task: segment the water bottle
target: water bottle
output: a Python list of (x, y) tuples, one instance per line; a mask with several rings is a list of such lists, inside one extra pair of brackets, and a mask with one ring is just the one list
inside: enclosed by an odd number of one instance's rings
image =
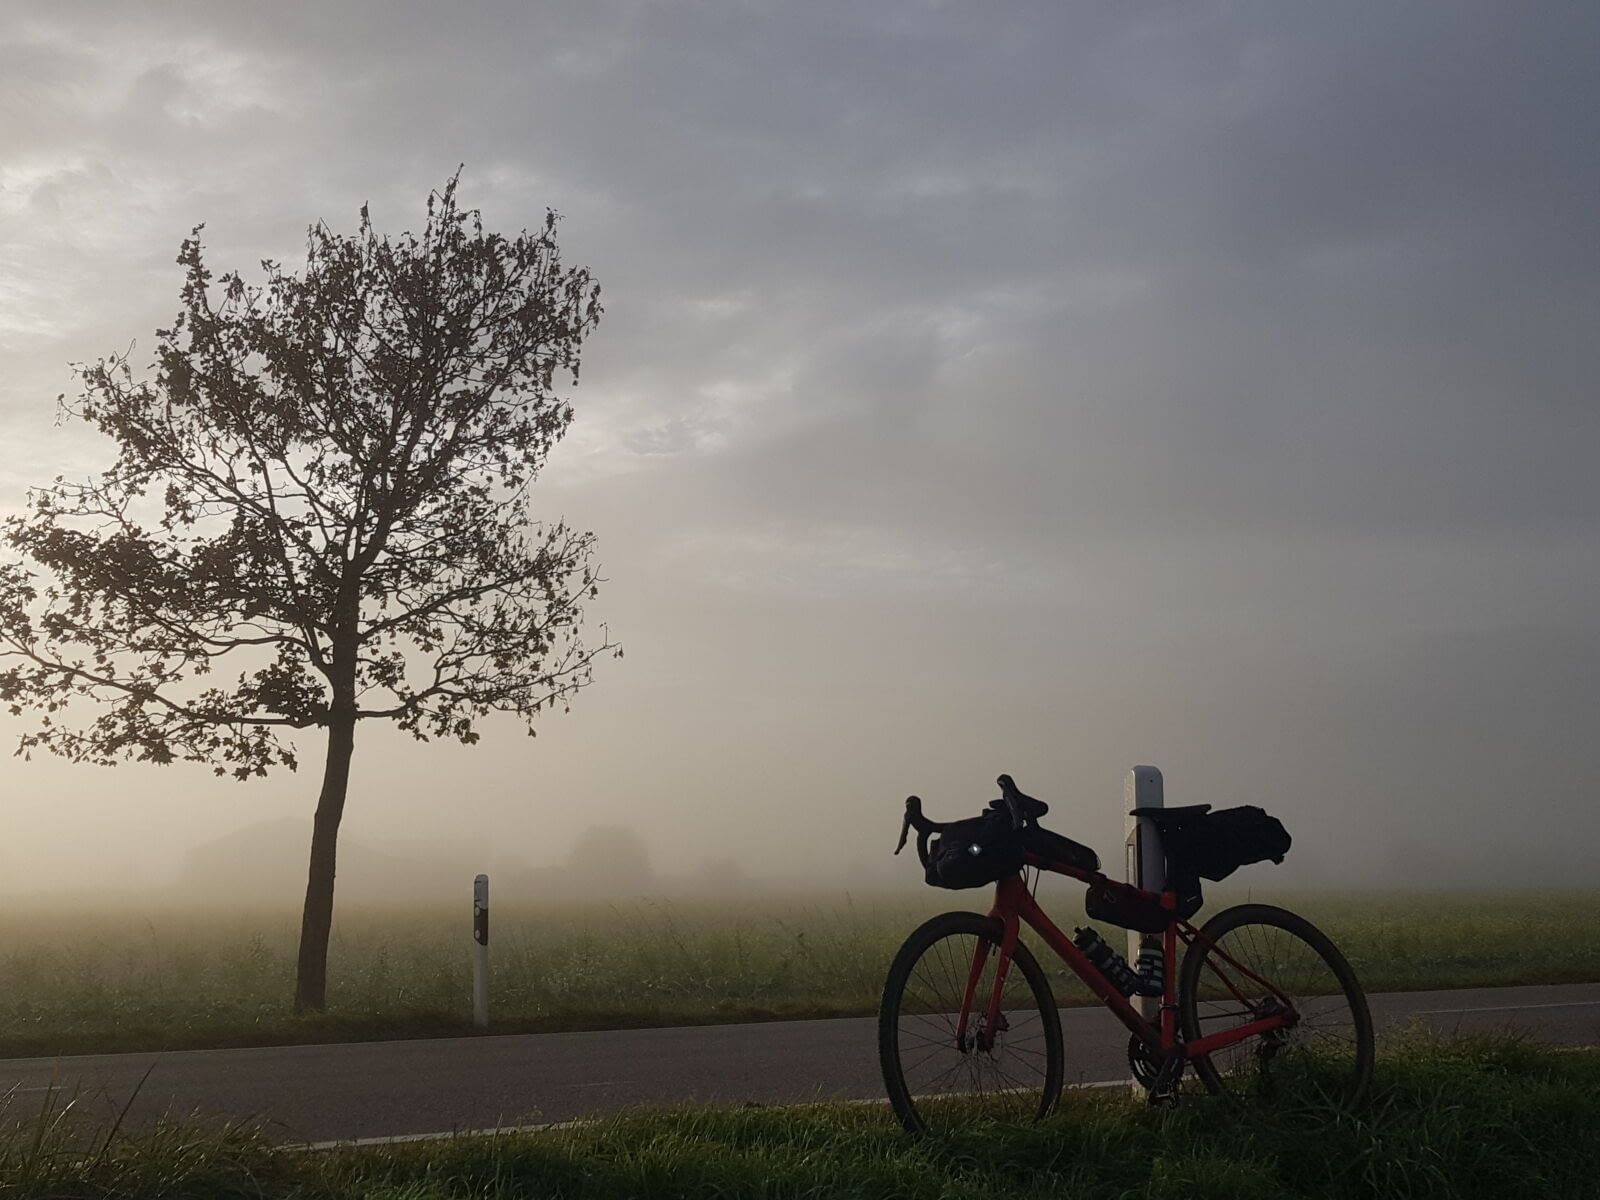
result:
[(1136, 962), (1137, 994), (1146, 997), (1161, 997), (1164, 991), (1164, 954), (1160, 940), (1153, 936), (1142, 939)]
[(1140, 989), (1140, 980), (1124, 959), (1111, 948), (1093, 928), (1077, 928), (1074, 933), (1073, 943), (1124, 996), (1132, 996)]

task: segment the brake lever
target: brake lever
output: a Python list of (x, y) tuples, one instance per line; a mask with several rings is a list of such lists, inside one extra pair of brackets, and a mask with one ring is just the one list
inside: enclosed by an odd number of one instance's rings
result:
[(922, 815), (920, 798), (914, 795), (907, 797), (905, 805), (905, 813), (898, 843), (894, 852), (896, 856), (904, 849), (908, 839), (909, 832), (913, 825), (913, 816), (920, 819)]
[(1010, 814), (1013, 829), (1022, 829), (1025, 823), (1018, 791), (1013, 779), (1009, 774), (1002, 774), (997, 777), (997, 783), (1001, 790), (1004, 803)]

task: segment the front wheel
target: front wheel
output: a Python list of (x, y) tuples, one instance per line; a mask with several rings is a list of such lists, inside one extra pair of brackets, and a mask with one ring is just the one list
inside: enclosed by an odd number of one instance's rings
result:
[(1224, 910), (1207, 922), (1186, 952), (1179, 979), (1180, 1021), (1187, 1043), (1290, 1009), (1297, 1015), (1294, 1024), (1220, 1048), (1192, 1061), (1197, 1075), (1212, 1092), (1258, 1097), (1279, 1104), (1296, 1100), (1353, 1102), (1364, 1092), (1372, 1074), (1374, 1051), (1372, 1024), (1366, 999), (1350, 965), (1326, 935), (1298, 915), (1269, 905), (1246, 904)]
[[(910, 935), (891, 963), (878, 1019), (880, 1061), (889, 1098), (898, 1118), (911, 1133), (946, 1133), (972, 1121), (993, 1118), (1024, 1120), (1042, 1118), (1058, 1100), (1062, 1084), (1063, 1056), (1060, 1023), (1048, 981), (1027, 947), (1017, 943), (1003, 986), (998, 1018), (992, 1031), (985, 1022), (1000, 955), (1001, 921), (973, 913), (951, 912), (930, 919)], [(958, 1017), (980, 953), (982, 957), (967, 1026), (962, 1030)]]

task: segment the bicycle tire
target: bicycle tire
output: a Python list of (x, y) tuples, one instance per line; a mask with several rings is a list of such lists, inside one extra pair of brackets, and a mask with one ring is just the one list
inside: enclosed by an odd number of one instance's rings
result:
[[(1355, 1103), (1368, 1087), (1373, 1067), (1374, 1043), (1369, 1006), (1352, 967), (1328, 937), (1303, 917), (1275, 906), (1248, 903), (1227, 909), (1209, 919), (1185, 954), (1179, 977), (1180, 1025), (1187, 1043), (1271, 1010), (1277, 1000), (1263, 994), (1261, 986), (1248, 979), (1212, 950), (1224, 951), (1288, 996), (1302, 1018), (1294, 1027), (1247, 1040), (1191, 1060), (1196, 1074), (1210, 1092), (1241, 1097), (1249, 1094), (1283, 1103), (1294, 1101)], [(1228, 988), (1200, 975), (1209, 961), (1215, 977), (1225, 976), (1247, 999), (1243, 1009), (1234, 995), (1215, 996)]]
[(1062, 1087), (1063, 1055), (1060, 1022), (1049, 982), (1026, 945), (1017, 942), (1002, 999), (1003, 1030), (992, 1050), (964, 1049), (956, 1042), (956, 1015), (979, 941), (989, 944), (989, 954), (978, 990), (980, 1015), (973, 1017), (967, 1040), (982, 1028), (981, 1010), (989, 998), (1002, 932), (1001, 921), (974, 913), (950, 912), (929, 919), (905, 940), (888, 970), (879, 1015), (879, 1057), (890, 1104), (904, 1128), (915, 1134), (941, 1134), (982, 1119), (1039, 1120), (1055, 1106)]

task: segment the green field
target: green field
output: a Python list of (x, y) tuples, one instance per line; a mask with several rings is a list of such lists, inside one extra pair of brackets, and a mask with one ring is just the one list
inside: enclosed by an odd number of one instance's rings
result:
[[(1151, 1109), (1119, 1092), (1072, 1092), (1045, 1123), (978, 1127), (948, 1141), (917, 1141), (902, 1132), (882, 1105), (640, 1113), (546, 1132), (315, 1152), (274, 1150), (266, 1138), (245, 1128), (221, 1137), (178, 1126), (117, 1138), (52, 1120), (62, 1098), (49, 1097), (31, 1113), (0, 1110), (0, 1200), (93, 1200), (115, 1196), (162, 1197), (166, 1200), (512, 1200), (683, 1200), (715, 1197), (760, 1200), (1131, 1200), (1593, 1200), (1600, 1188), (1600, 1051), (1558, 1052), (1502, 1041), (1475, 1040), (1386, 1046), (1369, 1103), (1346, 1113), (1310, 1105), (1287, 1111), (1197, 1098), (1172, 1111)], [(23, 1118), (10, 1134), (5, 1117)]]
[[(337, 918), (330, 964), (330, 1010), (320, 1018), (297, 1020), (289, 1011), (298, 920), (291, 912), (93, 914), (68, 912), (0, 914), (0, 1056), (408, 1036), (468, 1032), (470, 1014), (469, 913), (433, 911), (342, 911)], [(495, 909), (493, 930), (492, 1013), (497, 1031), (588, 1028), (857, 1014), (874, 1012), (888, 961), (901, 940), (924, 917), (942, 909), (983, 907), (987, 894), (927, 892), (867, 896), (822, 895)], [(1277, 893), (1255, 888), (1248, 898), (1286, 904), (1321, 925), (1346, 952), (1369, 991), (1600, 979), (1600, 891)], [(1062, 887), (1043, 897), (1063, 925), (1083, 920), (1080, 898)], [(1063, 1004), (1087, 1000), (1075, 979), (1057, 980)], [(1206, 913), (1248, 894), (1219, 891)]]

